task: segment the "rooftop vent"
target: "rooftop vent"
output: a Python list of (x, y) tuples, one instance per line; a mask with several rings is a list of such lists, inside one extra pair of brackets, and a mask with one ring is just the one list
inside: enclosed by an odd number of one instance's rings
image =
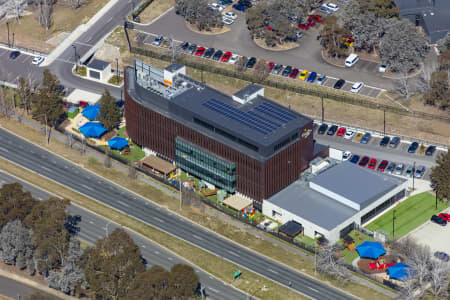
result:
[(232, 95), (232, 99), (237, 102), (244, 104), (252, 100), (258, 96), (264, 96), (264, 88), (253, 84), (250, 84), (239, 91)]

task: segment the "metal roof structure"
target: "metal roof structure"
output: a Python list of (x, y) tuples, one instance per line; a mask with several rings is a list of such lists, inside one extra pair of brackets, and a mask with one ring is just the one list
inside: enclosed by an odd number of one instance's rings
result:
[(309, 186), (317, 191), (321, 192), (334, 199), (342, 200), (343, 203), (356, 209), (361, 210), (369, 205), (379, 198), (407, 180), (405, 179), (385, 174), (366, 168), (361, 167), (346, 161), (328, 169), (311, 179)]
[(293, 237), (301, 233), (303, 228), (301, 224), (293, 220), (291, 220), (286, 223), (282, 225), (279, 229), (280, 232), (282, 232), (291, 237)]
[(251, 85), (248, 85), (239, 91), (234, 94), (234, 96), (236, 96), (240, 98), (244, 98), (247, 94), (248, 95), (255, 93), (260, 90), (264, 88), (261, 87), (253, 84), (249, 84)]
[(103, 61), (101, 60), (95, 59), (88, 65), (88, 69), (89, 68), (101, 71), (105, 70), (110, 64), (110, 62)]

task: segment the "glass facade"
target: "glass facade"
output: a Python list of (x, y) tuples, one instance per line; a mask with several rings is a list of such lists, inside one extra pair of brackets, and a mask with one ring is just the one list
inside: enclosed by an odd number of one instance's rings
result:
[(375, 208), (363, 216), (361, 218), (361, 224), (363, 224), (367, 222), (394, 204), (405, 196), (406, 191), (404, 190), (403, 190), (398, 193)]
[(187, 172), (218, 187), (226, 190), (233, 194), (236, 190), (236, 168), (235, 164), (219, 158), (216, 156), (199, 148), (194, 146), (180, 138), (176, 138), (175, 145), (175, 157), (176, 165)]

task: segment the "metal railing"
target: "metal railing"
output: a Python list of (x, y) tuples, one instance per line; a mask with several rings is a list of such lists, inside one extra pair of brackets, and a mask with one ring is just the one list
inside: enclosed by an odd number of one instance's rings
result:
[(46, 57), (48, 54), (29, 48), (19, 46), (9, 45), (5, 43), (1, 42), (0, 41), (0, 45), (6, 48), (13, 50), (30, 53), (30, 54), (42, 56)]

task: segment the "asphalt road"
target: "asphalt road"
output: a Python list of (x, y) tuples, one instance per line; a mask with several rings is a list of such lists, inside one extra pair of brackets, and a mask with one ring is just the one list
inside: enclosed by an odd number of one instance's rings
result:
[(354, 299), (354, 298), (338, 290), (297, 272), (290, 268), (242, 247), (166, 210), (159, 207), (147, 200), (134, 194), (79, 167), (69, 162), (0, 129), (0, 138), (2, 142), (0, 146), (0, 156), (57, 182), (137, 219), (196, 246), (263, 276), (280, 284), (289, 287), (289, 282), (293, 282), (290, 288), (311, 298), (325, 300)]
[[(23, 299), (23, 297), (27, 296), (35, 292), (40, 291), (36, 289), (20, 282), (6, 277), (0, 276), (0, 294), (15, 299)], [(56, 297), (55, 297), (54, 299), (60, 299)]]
[[(95, 244), (97, 240), (104, 237), (118, 227), (118, 225), (104, 218), (75, 205), (69, 205), (68, 212), (72, 215), (77, 215), (81, 217), (81, 221), (78, 224), (80, 230), (78, 234), (79, 238), (91, 244)], [(127, 231), (137, 245), (140, 247), (141, 253), (147, 262), (147, 268), (157, 264), (169, 270), (174, 264), (190, 264), (181, 259), (148, 239), (127, 230)], [(225, 299), (229, 300), (240, 299), (247, 299), (246, 295), (209, 275), (193, 266), (200, 279), (202, 287), (204, 287), (206, 295), (213, 299)], [(6, 173), (0, 171), (0, 186), (9, 183), (20, 182), (25, 190), (31, 192), (34, 197), (39, 200), (45, 200), (53, 196), (48, 193)], [(2, 286), (2, 277), (0, 277), (0, 293), (5, 294)], [(17, 291), (10, 295), (17, 295)], [(21, 293), (22, 297), (25, 294)]]
[(37, 83), (41, 82), (42, 76), (42, 68), (36, 65), (30, 64), (34, 56), (23, 53), (20, 54), (17, 58), (13, 60), (9, 58), (11, 51), (0, 47), (0, 81), (5, 81), (11, 83), (18, 83), (18, 79), (22, 76), (25, 78), (30, 78)]

